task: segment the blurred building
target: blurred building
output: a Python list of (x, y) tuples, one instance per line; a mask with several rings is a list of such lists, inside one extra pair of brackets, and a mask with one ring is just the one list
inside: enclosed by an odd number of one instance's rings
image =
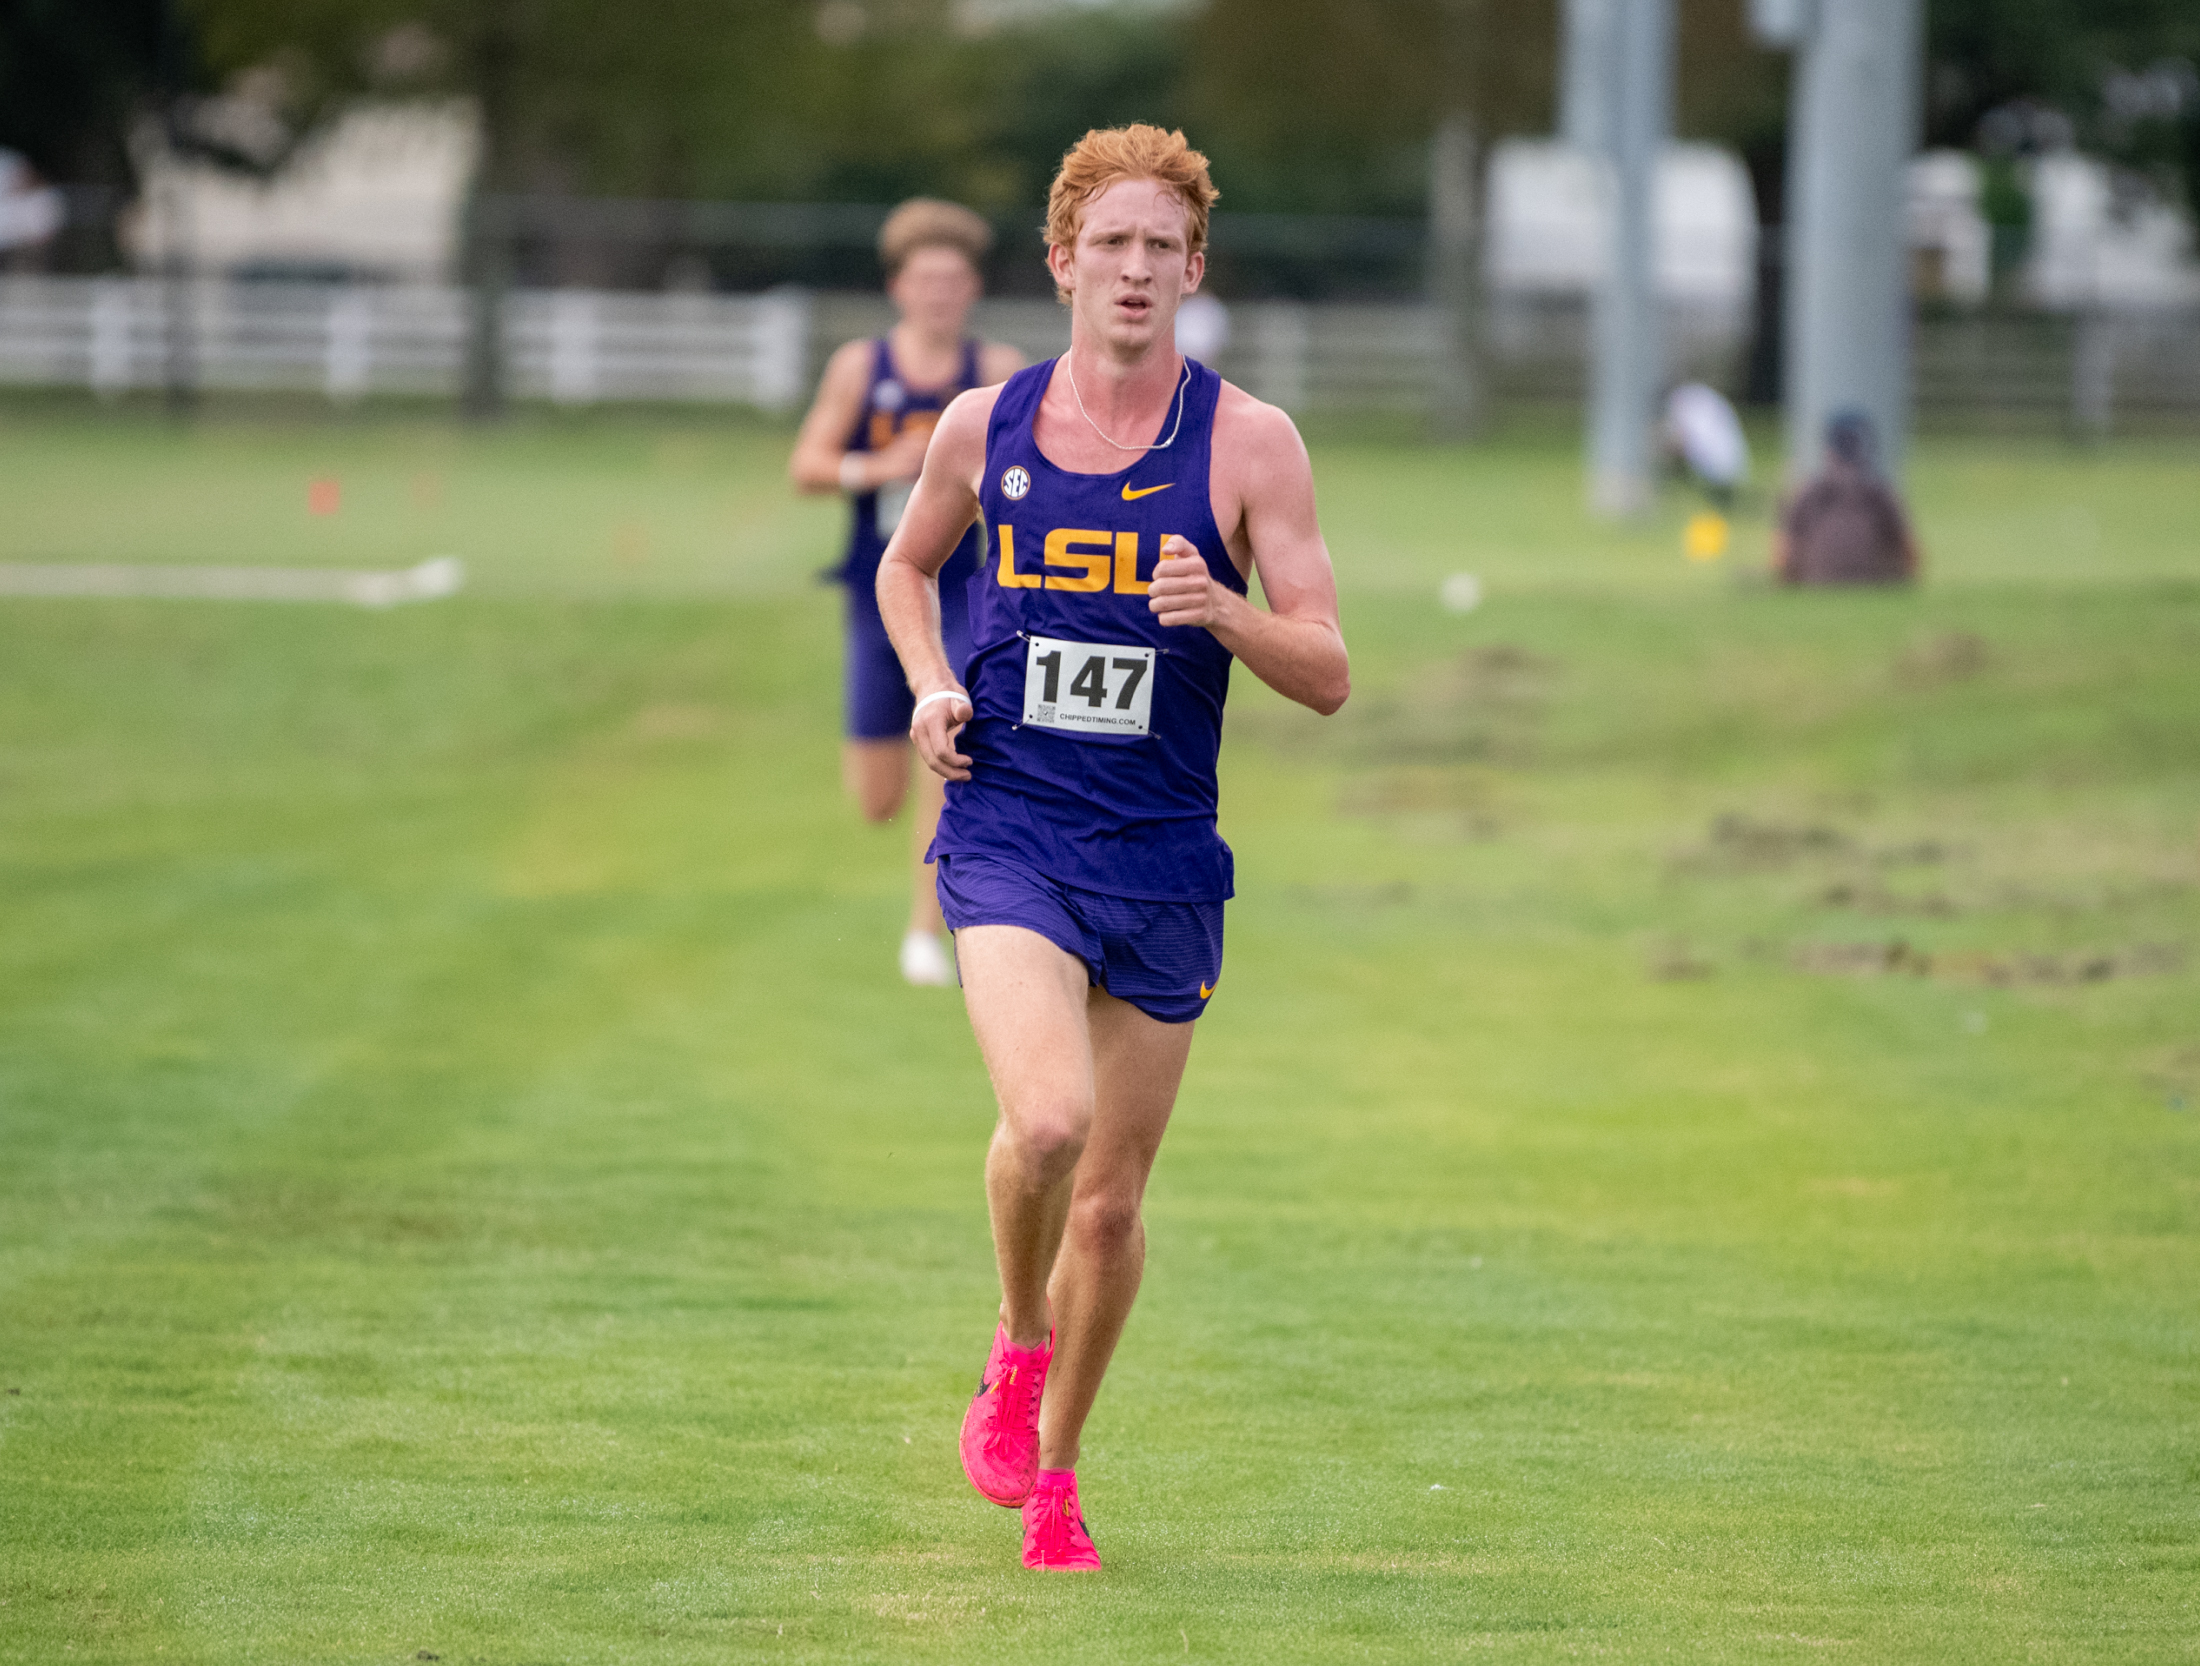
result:
[(263, 181), (156, 150), (144, 157), (142, 203), (123, 228), (124, 248), (141, 267), (159, 267), (176, 257), (190, 270), (234, 275), (423, 282), (446, 280), (455, 272), (459, 217), (476, 152), (475, 123), (465, 105), (360, 106), (313, 140), (271, 180)]
[[(1491, 158), (1485, 250), (1487, 283), (1497, 296), (1586, 296), (1596, 288), (1607, 254), (1605, 185), (1592, 156), (1556, 140), (1511, 140), (1499, 146)], [(1668, 146), (1658, 168), (1656, 216), (1657, 282), (1662, 298), (1743, 320), (1754, 297), (1758, 227), (1748, 171), (1733, 153), (1709, 144), (1681, 143)]]
[[(2024, 165), (2032, 218), (2018, 278), (2023, 300), (2056, 311), (2176, 308), (2200, 303), (2200, 263), (2195, 260), (2192, 221), (2143, 181), (2117, 172), (2104, 162), (2067, 149), (2038, 156)], [(1980, 164), (1970, 153), (1937, 150), (1916, 158), (1909, 172), (1908, 223), (1915, 291), (1920, 297), (1973, 305), (1987, 300), (1991, 286), (1992, 232), (1981, 209), (1983, 183)]]
[(2031, 300), (2054, 309), (2141, 309), (2192, 305), (2200, 300), (2200, 265), (2195, 264), (2193, 227), (2186, 215), (2138, 178), (2117, 175), (2106, 163), (2069, 151), (2039, 156), (2028, 165), (2033, 224), (2024, 281)]
[(0, 252), (34, 247), (51, 239), (63, 224), (67, 210), (61, 191), (40, 183), (24, 157), (12, 150), (0, 148)]
[(1981, 209), (1982, 182), (1977, 161), (1967, 153), (1942, 149), (1920, 155), (1909, 166), (1906, 223), (1911, 260), (1913, 292), (1921, 299), (1973, 304), (1986, 300), (1991, 287), (1992, 231)]

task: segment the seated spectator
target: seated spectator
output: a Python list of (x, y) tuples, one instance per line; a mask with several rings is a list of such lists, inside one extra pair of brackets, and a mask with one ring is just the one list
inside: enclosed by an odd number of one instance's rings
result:
[(1827, 425), (1825, 465), (1787, 503), (1774, 543), (1775, 573), (1785, 583), (1818, 585), (1902, 583), (1915, 578), (1919, 562), (1918, 548), (1899, 497), (1878, 475), (1875, 464), (1875, 436), (1868, 416), (1851, 410), (1834, 416)]

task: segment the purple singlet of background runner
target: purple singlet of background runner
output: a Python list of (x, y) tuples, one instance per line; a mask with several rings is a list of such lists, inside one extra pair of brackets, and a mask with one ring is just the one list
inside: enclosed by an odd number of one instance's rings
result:
[[(879, 492), (853, 497), (851, 533), (841, 565), (827, 575), (847, 587), (844, 674), (846, 734), (855, 739), (882, 740), (904, 736), (912, 718), (913, 698), (878, 611), (875, 584), (888, 533), (880, 525)], [(979, 381), (978, 343), (966, 340), (956, 383), (943, 389), (913, 390), (899, 377), (885, 337), (872, 342), (872, 364), (864, 404), (845, 449), (856, 453), (881, 451), (909, 427), (935, 425), (949, 401)], [(974, 526), (957, 546), (939, 575), (943, 634), (950, 662), (959, 670), (970, 648), (964, 599), (978, 560), (979, 532)]]

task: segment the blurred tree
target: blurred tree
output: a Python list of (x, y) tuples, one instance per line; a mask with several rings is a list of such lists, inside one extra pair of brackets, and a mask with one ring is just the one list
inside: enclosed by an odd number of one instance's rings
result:
[(974, 107), (983, 114), (975, 135), (979, 148), (966, 168), (963, 189), (971, 201), (987, 208), (1032, 210), (1035, 224), (1060, 157), (1091, 128), (1143, 121), (1172, 128), (1198, 126), (1186, 94), (1185, 67), (1194, 52), (1191, 22), (1183, 15), (1119, 6), (1076, 13), (979, 38), (971, 47)]
[(1549, 130), (1558, 24), (1554, 0), (1480, 0), (1468, 17), (1440, 0), (1210, 0), (1190, 24), (1185, 111), (1229, 184), (1229, 206), (1237, 210), (1416, 215), (1425, 208), (1430, 137), (1444, 114), (1467, 110), (1484, 147), (1509, 134)]
[(785, 115), (817, 80), (819, 48), (810, 7), (799, 0), (627, 0), (614, 10), (587, 0), (183, 0), (198, 24), (207, 60), (221, 74), (271, 68), (280, 78), (287, 110), (302, 121), (318, 120), (359, 94), (465, 94), (479, 105), (482, 131), (481, 184), (491, 190), (538, 188), (644, 195), (689, 193), (698, 162), (712, 156), (743, 155), (760, 174), (784, 169), (794, 144)]
[(2117, 70), (2139, 70), (2158, 59), (2200, 55), (2200, 9), (2187, 0), (1932, 0), (1927, 10), (1931, 75), (1928, 87), (1928, 143), (1971, 144), (1981, 119), (1997, 107), (2028, 98), (2052, 104), (2079, 123), (2091, 120), (2100, 108), (2105, 80)]
[[(289, 114), (308, 121), (358, 92), (466, 92), (481, 103), (484, 184), (620, 194), (886, 199), (917, 189), (949, 190), (991, 207), (1033, 204), (1055, 157), (1085, 126), (1135, 117), (1188, 125), (1218, 162), (1234, 209), (1416, 214), (1424, 207), (1429, 136), (1443, 110), (1471, 109), (1482, 141), (1548, 129), (1557, 25), (1555, 0), (1206, 0), (1205, 5), (1066, 7), (985, 33), (947, 0), (630, 0), (615, 9), (579, 0), (173, 0), (197, 27), (207, 62), (218, 74), (276, 66)], [(2200, 136), (2200, 94), (2166, 115), (2156, 64), (2200, 57), (2200, 7), (2191, 0), (1931, 0), (1930, 139), (1969, 145), (1987, 113), (2027, 96), (2064, 110), (2089, 142), (2160, 168), (2184, 160)], [(0, 127), (51, 172), (126, 178), (122, 134), (161, 47), (162, 0), (13, 0), (0, 27)], [(1681, 0), (1680, 131), (1734, 144), (1749, 157), (1762, 194), (1776, 194), (1785, 66), (1747, 40), (1741, 0)]]
[(501, 305), (514, 254), (514, 238), (496, 215), (495, 198), (524, 190), (679, 196), (695, 193), (712, 159), (741, 158), (750, 182), (803, 186), (810, 147), (798, 115), (817, 88), (821, 67), (815, 8), (801, 0), (629, 0), (614, 10), (588, 0), (185, 0), (200, 26), (207, 61), (218, 71), (275, 77), (286, 113), (304, 125), (323, 119), (357, 94), (464, 94), (478, 109), (480, 146), (466, 214), (462, 273), (475, 294), (467, 358), (466, 405), (476, 415), (492, 415), (502, 403)]
[(156, 107), (164, 86), (184, 81), (190, 57), (161, 0), (12, 0), (0, 10), (0, 144), (23, 153), (40, 173), (54, 181), (127, 188), (135, 178), (128, 142), (132, 127)]
[(1774, 404), (1781, 395), (1784, 291), (1782, 259), (1786, 177), (1787, 59), (1758, 45), (1747, 26), (1744, 0), (1681, 0), (1677, 8), (1678, 66), (1675, 112), (1677, 135), (1724, 144), (1739, 154), (1749, 174), (1759, 229), (1750, 342), (1743, 366), (1741, 396), (1751, 404)]
[(1786, 124), (1787, 59), (1758, 45), (1747, 26), (1744, 0), (1679, 0), (1677, 7), (1677, 76), (1675, 120), (1678, 135), (1722, 143), (1744, 154), (1769, 139), (1776, 143)]
[(2155, 176), (2173, 194), (2180, 188), (2200, 210), (2200, 5), (2191, 0), (1929, 0), (1926, 142), (2003, 153), (2068, 139)]

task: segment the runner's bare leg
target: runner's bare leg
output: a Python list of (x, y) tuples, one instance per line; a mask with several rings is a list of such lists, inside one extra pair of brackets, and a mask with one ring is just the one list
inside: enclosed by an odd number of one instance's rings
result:
[(1076, 1167), (1094, 1119), (1094, 1080), (1087, 1010), (1088, 979), (1083, 963), (1032, 931), (1016, 926), (988, 925), (962, 929), (956, 943), (969, 1016), (996, 1093), (1000, 1116), (986, 1162), (987, 1193), (1003, 1293), (1002, 1317), (1012, 1343), (1026, 1348), (1044, 1343), (1050, 1328), (1046, 1290), (1064, 1230)]
[(1066, 1225), (1049, 1287), (1058, 1339), (1040, 1413), (1041, 1465), (1049, 1469), (1074, 1469), (1082, 1430), (1139, 1289), (1145, 1257), (1145, 1235), (1140, 1211), (1144, 1190), (1177, 1096), (1195, 1025), (1164, 1023), (1094, 988), (1088, 1006), (1095, 1069), (1096, 1107), (1090, 1133), (1075, 1171)]
[(906, 742), (898, 738), (881, 740), (851, 739), (844, 742), (842, 754), (843, 787), (857, 802), (866, 819), (874, 823), (888, 822), (898, 813), (907, 789), (912, 750)]
[[(900, 740), (848, 740), (843, 749), (843, 783), (850, 796), (856, 799), (867, 821), (884, 824), (898, 814), (908, 792), (914, 748)], [(936, 934), (944, 929), (937, 897), (934, 868), (922, 859), (933, 837), (944, 800), (944, 780), (922, 767), (916, 770), (915, 811), (912, 824), (910, 933)]]
[(1139, 1206), (1187, 1061), (1194, 1025), (1164, 1024), (1090, 986), (1082, 962), (1021, 927), (984, 926), (957, 933), (967, 1006), (1002, 1109), (987, 1163), (987, 1186), (1009, 1338), (1017, 1346), (1036, 1346), (1054, 1329), (1055, 1353), (1041, 1414), (1042, 1465), (1073, 1468), (1079, 1436), (1138, 1290), (1145, 1252)]

